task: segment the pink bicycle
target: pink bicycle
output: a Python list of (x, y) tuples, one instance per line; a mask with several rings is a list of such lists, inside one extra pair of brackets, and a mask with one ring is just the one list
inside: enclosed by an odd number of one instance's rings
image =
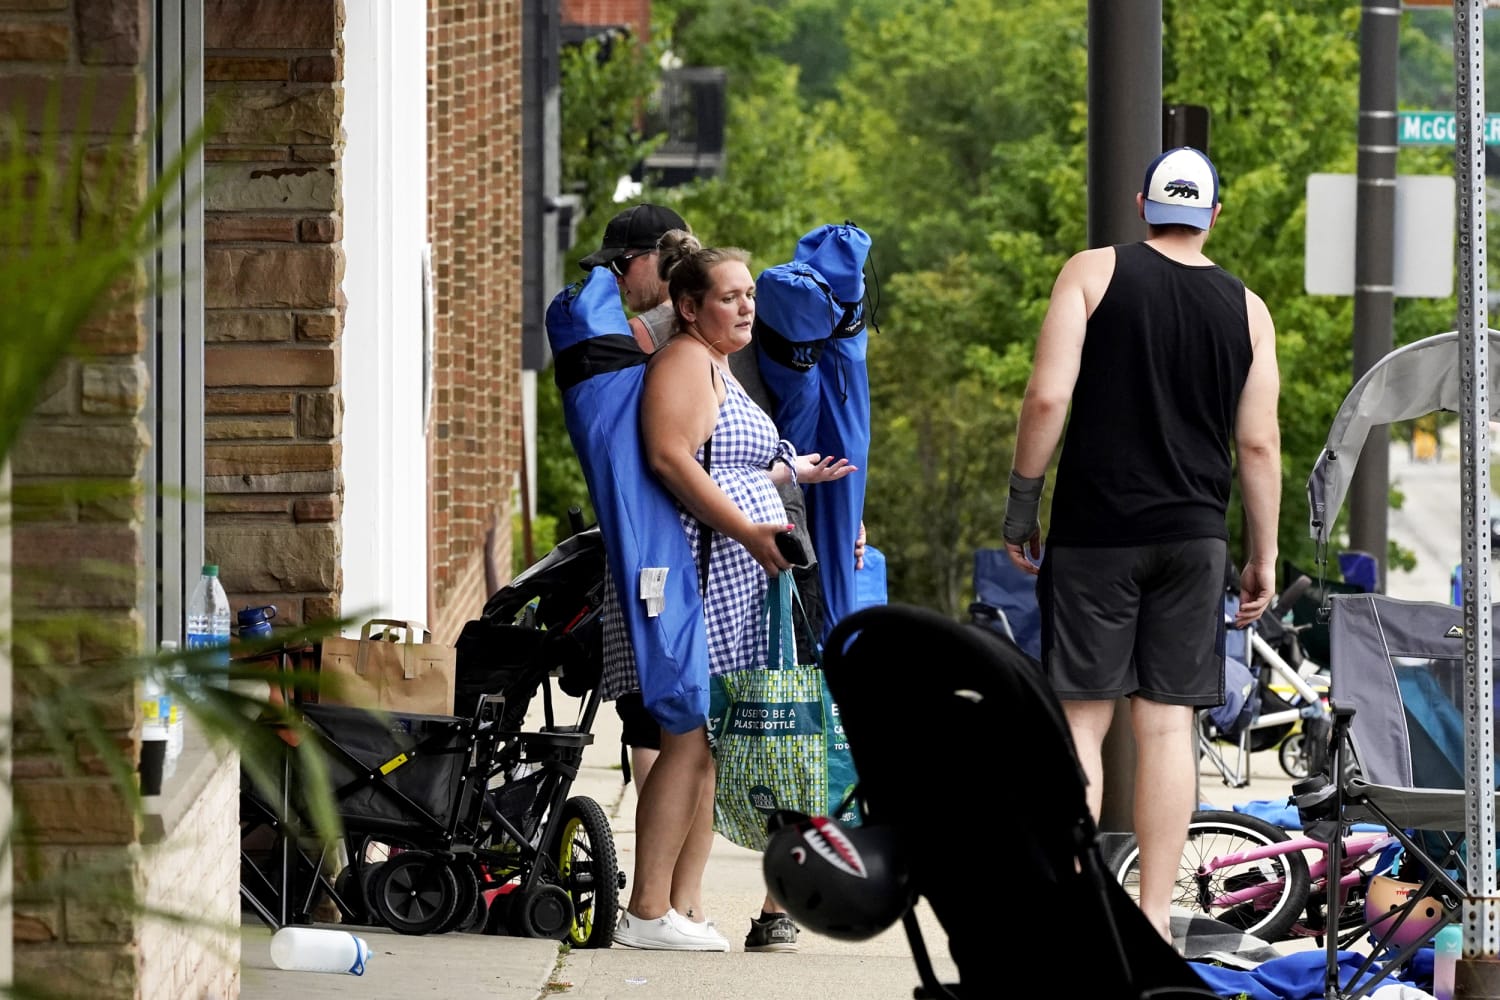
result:
[[(1201, 810), (1193, 814), (1176, 884), (1174, 906), (1206, 915), (1269, 942), (1305, 937), (1324, 938), (1329, 880), (1327, 854), (1330, 845), (1306, 836), (1297, 836), (1258, 817), (1233, 811)], [(1357, 915), (1353, 921), (1339, 920), (1340, 926), (1357, 925), (1363, 913), (1365, 895), (1385, 848), (1397, 842), (1394, 836), (1381, 832), (1351, 834), (1344, 838), (1338, 879), (1345, 911)], [(1139, 895), (1139, 849), (1133, 834), (1112, 854), (1108, 869), (1134, 899)]]

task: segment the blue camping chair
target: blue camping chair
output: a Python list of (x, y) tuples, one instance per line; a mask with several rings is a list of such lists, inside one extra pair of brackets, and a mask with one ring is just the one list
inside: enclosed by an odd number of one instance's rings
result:
[(974, 621), (988, 626), (1011, 639), (1032, 658), (1041, 660), (1041, 616), (1036, 595), (1036, 578), (1015, 567), (1004, 548), (976, 550), (973, 581), (975, 598), (969, 609), (971, 617)]
[(1341, 575), (1346, 583), (1361, 588), (1361, 592), (1372, 593), (1378, 592), (1378, 563), (1373, 555), (1365, 551), (1352, 550), (1337, 554), (1337, 559)]

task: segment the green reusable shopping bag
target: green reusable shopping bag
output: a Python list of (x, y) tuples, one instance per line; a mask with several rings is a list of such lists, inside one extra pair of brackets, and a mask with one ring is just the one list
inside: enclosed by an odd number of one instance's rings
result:
[(828, 693), (815, 642), (804, 643), (812, 663), (799, 664), (792, 609), (799, 599), (790, 573), (782, 572), (768, 589), (765, 608), (768, 620), (768, 669), (739, 671), (711, 678), (710, 731), (713, 735), (716, 764), (715, 830), (740, 846), (762, 851), (767, 841), (766, 819), (778, 809), (792, 809), (813, 816), (834, 815), (841, 823), (857, 825), (860, 817), (852, 793), (857, 777), (836, 705)]

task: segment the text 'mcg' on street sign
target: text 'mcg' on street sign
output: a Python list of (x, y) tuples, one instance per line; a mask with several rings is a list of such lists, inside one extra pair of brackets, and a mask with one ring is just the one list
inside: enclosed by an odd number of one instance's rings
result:
[[(1453, 145), (1456, 140), (1456, 125), (1454, 113), (1438, 111), (1405, 111), (1398, 114), (1398, 142), (1407, 145)], [(1500, 114), (1491, 114), (1486, 116), (1484, 141), (1486, 145), (1500, 145)]]

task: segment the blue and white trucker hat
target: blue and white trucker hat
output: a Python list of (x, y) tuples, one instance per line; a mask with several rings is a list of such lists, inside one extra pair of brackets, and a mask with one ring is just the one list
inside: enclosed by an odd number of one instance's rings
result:
[(1180, 224), (1203, 230), (1211, 228), (1214, 207), (1218, 203), (1219, 183), (1216, 169), (1206, 154), (1192, 147), (1182, 146), (1163, 152), (1147, 168), (1143, 190), (1145, 220), (1152, 225)]

